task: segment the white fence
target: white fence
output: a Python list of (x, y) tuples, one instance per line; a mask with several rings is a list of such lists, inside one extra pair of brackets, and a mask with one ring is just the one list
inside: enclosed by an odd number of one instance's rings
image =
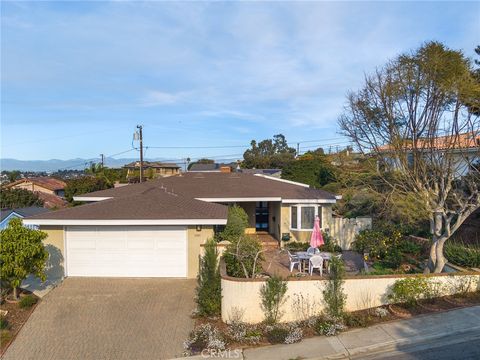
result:
[(349, 250), (353, 241), (355, 240), (355, 237), (361, 230), (373, 227), (372, 226), (372, 218), (368, 217), (361, 217), (349, 219), (348, 218), (334, 217), (331, 222), (330, 227), (330, 232), (333, 238), (337, 240), (338, 244), (341, 248), (345, 250)]
[[(264, 316), (261, 306), (260, 288), (266, 282), (262, 280), (236, 279), (223, 275), (221, 280), (222, 288), (222, 320), (228, 322), (234, 318), (241, 317), (242, 321), (250, 323), (258, 323), (264, 320)], [(305, 278), (289, 280), (286, 296), (286, 300), (280, 309), (283, 313), (281, 320), (286, 322), (306, 319), (321, 312), (324, 308), (322, 292), (328, 280), (314, 280)], [(398, 280), (413, 275), (386, 275), (382, 276), (349, 278), (345, 280), (344, 291), (347, 296), (346, 303), (346, 311), (360, 310), (387, 304), (391, 286)], [(443, 295), (453, 294), (467, 287), (469, 291), (480, 290), (480, 273), (465, 273), (463, 274), (432, 274), (427, 276), (432, 280), (441, 285)]]

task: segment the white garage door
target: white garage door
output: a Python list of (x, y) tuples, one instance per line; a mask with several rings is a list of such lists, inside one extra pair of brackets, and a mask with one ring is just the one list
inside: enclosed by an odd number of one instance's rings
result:
[(187, 277), (187, 234), (186, 227), (170, 226), (68, 226), (66, 230), (66, 267), (67, 276), (145, 277)]

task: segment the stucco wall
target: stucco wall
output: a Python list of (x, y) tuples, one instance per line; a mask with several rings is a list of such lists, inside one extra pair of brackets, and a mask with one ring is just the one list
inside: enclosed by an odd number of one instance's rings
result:
[[(249, 323), (258, 323), (264, 320), (264, 315), (260, 305), (261, 301), (259, 293), (261, 286), (266, 282), (262, 281), (229, 278), (224, 275), (221, 281), (222, 285), (222, 320), (228, 322), (234, 316), (242, 315), (242, 321)], [(285, 322), (303, 320), (311, 316), (319, 314), (324, 308), (322, 291), (324, 290), (327, 280), (311, 280), (307, 278), (288, 281), (286, 300), (280, 309), (284, 314), (281, 321)], [(408, 276), (379, 276), (350, 278), (345, 280), (344, 291), (347, 295), (346, 304), (346, 311), (352, 311), (388, 304), (387, 296), (392, 285), (399, 279), (407, 277)], [(434, 281), (444, 285), (444, 294), (451, 294), (456, 292), (459, 285), (466, 281), (470, 284), (470, 291), (480, 290), (480, 274), (461, 275), (441, 274), (429, 276)]]
[(214, 234), (213, 227), (211, 226), (202, 226), (201, 231), (197, 231), (195, 226), (189, 226), (187, 230), (188, 248), (188, 265), (187, 278), (194, 278), (197, 276), (199, 268), (199, 258), (202, 253), (202, 249), (201, 245), (205, 243), (209, 238), (213, 238)]
[(54, 191), (43, 187), (39, 185), (33, 184), (30, 182), (24, 182), (26, 183), (21, 183), (14, 186), (12, 188), (23, 189), (30, 191), (37, 191), (50, 194), (54, 194), (55, 193)]
[(40, 230), (45, 232), (49, 235), (44, 241), (45, 246), (49, 254), (49, 259), (47, 265), (47, 278), (51, 279), (64, 277), (65, 272), (64, 267), (65, 258), (64, 243), (64, 230), (62, 226), (40, 226)]

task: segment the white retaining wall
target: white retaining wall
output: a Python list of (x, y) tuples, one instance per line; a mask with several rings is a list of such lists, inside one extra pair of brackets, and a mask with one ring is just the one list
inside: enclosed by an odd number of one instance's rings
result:
[[(261, 307), (260, 288), (266, 282), (261, 280), (236, 279), (223, 276), (221, 281), (222, 287), (222, 321), (228, 322), (236, 318), (248, 323), (258, 323), (264, 320), (264, 315)], [(299, 279), (289, 280), (285, 303), (280, 307), (283, 314), (281, 321), (286, 322), (302, 320), (320, 313), (324, 309), (322, 292), (327, 280), (312, 280), (308, 279)], [(346, 304), (346, 311), (354, 311), (383, 305), (388, 303), (387, 296), (395, 281), (409, 276), (400, 276), (387, 275), (383, 276), (350, 278), (345, 280), (344, 291), (347, 295)], [(459, 287), (467, 285), (470, 291), (480, 290), (480, 273), (461, 274), (443, 274), (427, 275), (431, 280), (442, 284), (443, 295), (452, 294), (459, 291)]]
[(359, 217), (350, 219), (346, 218), (337, 217), (333, 217), (329, 226), (330, 232), (332, 236), (338, 243), (341, 248), (345, 250), (349, 250), (353, 241), (355, 240), (355, 236), (362, 230), (372, 227), (372, 218), (368, 217)]

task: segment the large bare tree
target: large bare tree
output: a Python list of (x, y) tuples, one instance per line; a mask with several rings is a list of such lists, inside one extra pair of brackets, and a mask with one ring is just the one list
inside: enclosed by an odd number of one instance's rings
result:
[(379, 165), (379, 174), (391, 193), (408, 196), (413, 193), (425, 210), (431, 224), (432, 244), (426, 272), (441, 272), (446, 262), (443, 252), (444, 243), (449, 239), (471, 213), (480, 207), (480, 176), (478, 163), (480, 158), (480, 130), (478, 113), (469, 110), (480, 106), (480, 84), (474, 76), (470, 61), (459, 51), (452, 50), (437, 42), (429, 42), (410, 53), (401, 55), (365, 78), (365, 84), (360, 90), (349, 94), (345, 110), (339, 121), (342, 132), (349, 137), (363, 153), (376, 157)]

